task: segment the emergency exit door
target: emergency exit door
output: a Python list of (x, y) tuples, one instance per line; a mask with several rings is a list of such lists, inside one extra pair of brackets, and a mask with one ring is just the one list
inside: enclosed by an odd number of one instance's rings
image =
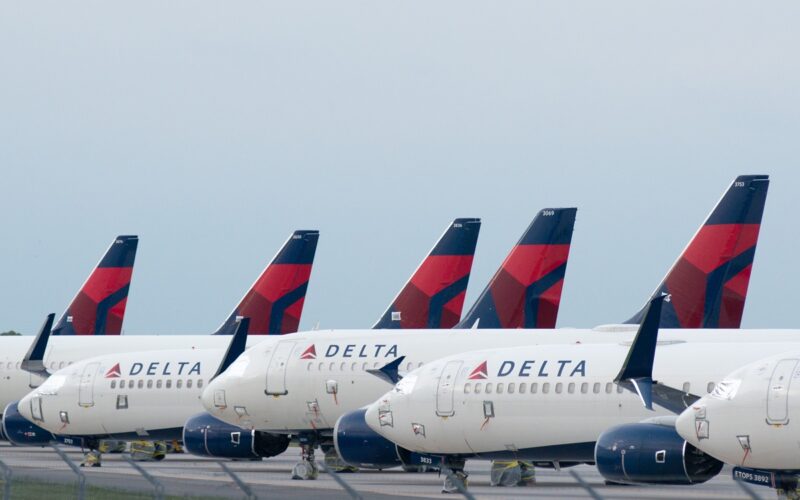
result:
[(79, 405), (85, 407), (90, 407), (94, 405), (93, 392), (95, 376), (100, 364), (99, 362), (93, 362), (86, 365), (81, 375), (79, 386)]
[(454, 413), (454, 388), (457, 375), (463, 363), (462, 361), (449, 361), (442, 370), (437, 389), (436, 412), (437, 416), (452, 416)]
[(268, 366), (267, 373), (266, 388), (265, 393), (269, 395), (284, 395), (289, 393), (286, 387), (286, 371), (288, 367), (290, 355), (295, 346), (295, 342), (291, 341), (282, 341), (277, 344), (274, 349)]
[(768, 388), (767, 403), (767, 423), (772, 425), (777, 424), (788, 424), (789, 420), (788, 407), (788, 398), (790, 385), (795, 368), (798, 363), (798, 359), (786, 359), (778, 362), (772, 374)]

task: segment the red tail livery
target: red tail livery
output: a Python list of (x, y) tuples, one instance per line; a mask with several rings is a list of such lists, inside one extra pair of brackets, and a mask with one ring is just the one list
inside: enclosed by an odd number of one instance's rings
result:
[(139, 238), (133, 235), (121, 235), (116, 238), (68, 307), (52, 331), (52, 335), (119, 335), (121, 331)]

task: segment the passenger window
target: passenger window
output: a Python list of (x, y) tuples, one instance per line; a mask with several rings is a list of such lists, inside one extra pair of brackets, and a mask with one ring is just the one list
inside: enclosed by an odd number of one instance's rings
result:
[(344, 362), (343, 361), (340, 365), (340, 371), (344, 372), (346, 369), (346, 363)]
[(521, 382), (519, 385), (519, 392), (520, 394), (524, 394), (526, 391), (527, 386), (525, 382)]
[(515, 385), (513, 382), (508, 384), (508, 392), (509, 394), (513, 394), (515, 391)]
[(413, 364), (412, 363), (408, 363), (407, 366), (407, 371), (411, 371), (413, 366)]
[(502, 394), (504, 390), (504, 384), (502, 383), (498, 383), (496, 389), (496, 393), (498, 394)]
[(320, 372), (324, 370), (324, 363), (320, 362), (318, 368)]
[(609, 382), (607, 382), (605, 387), (605, 391), (607, 394), (611, 394), (612, 392), (613, 387), (613, 383)]
[(311, 371), (312, 367), (312, 363), (309, 362), (307, 365), (307, 371)]
[(122, 380), (119, 385), (120, 390), (123, 390), (125, 387), (125, 382), (126, 381)]
[(368, 363), (364, 362), (362, 365), (362, 370), (365, 371), (368, 369)]
[(128, 388), (130, 389), (134, 388), (134, 384), (135, 384), (134, 380), (129, 380), (128, 384)]
[(188, 389), (192, 388), (193, 382), (193, 380), (192, 379), (188, 379), (186, 383), (186, 388)]
[(547, 383), (543, 383), (542, 388), (542, 392), (543, 394), (547, 394), (549, 393), (550, 383), (546, 382)]
[(182, 387), (182, 379), (178, 379), (176, 382), (176, 387), (177, 389), (181, 389)]
[(156, 381), (156, 388), (161, 390), (163, 381), (160, 379)]
[(575, 391), (575, 383), (569, 383), (568, 386), (568, 393), (573, 394)]
[(171, 379), (167, 379), (166, 382), (166, 388), (169, 389), (172, 387), (172, 381)]
[(59, 363), (59, 369), (63, 368), (65, 365), (65, 364), (63, 361)]
[(715, 387), (715, 383), (713, 382), (709, 382), (707, 385), (707, 393), (711, 393), (714, 389)]
[(333, 362), (331, 362), (329, 366), (329, 370), (332, 371), (336, 370), (335, 369), (335, 363)]
[(111, 389), (112, 389), (116, 388), (116, 380), (112, 380), (110, 385)]
[(616, 388), (618, 394), (621, 394), (623, 391), (624, 390), (622, 386), (621, 385), (617, 385)]
[(593, 392), (594, 394), (598, 394), (600, 393), (601, 385), (599, 382), (595, 382), (593, 386)]
[(464, 387), (464, 392), (465, 394), (469, 394), (471, 391), (471, 386), (468, 382)]
[(689, 382), (685, 382), (682, 387), (683, 392), (688, 394), (689, 392), (690, 394), (690, 384)]
[(151, 379), (147, 380), (147, 387), (148, 389), (152, 389), (153, 385), (153, 381), (154, 380)]
[(588, 383), (585, 383), (585, 382), (581, 384), (581, 393), (584, 394), (588, 393)]
[(419, 362), (418, 365), (418, 367), (422, 367), (423, 366), (423, 362)]
[(139, 381), (138, 379), (137, 387), (140, 389), (142, 389), (144, 385), (144, 382), (141, 378)]
[(202, 388), (204, 384), (204, 383), (203, 379), (199, 379), (197, 383), (197, 388)]
[(531, 383), (530, 388), (530, 393), (532, 394), (536, 394), (538, 389), (538, 383)]
[(475, 386), (475, 394), (479, 394), (481, 393), (482, 385), (481, 383), (476, 383)]
[(485, 393), (488, 394), (490, 394), (492, 391), (492, 383), (486, 383), (485, 389)]
[(355, 362), (354, 361), (351, 365), (351, 371), (356, 371), (357, 367), (357, 363)]
[(563, 383), (559, 382), (555, 384), (555, 392), (559, 394), (562, 392)]

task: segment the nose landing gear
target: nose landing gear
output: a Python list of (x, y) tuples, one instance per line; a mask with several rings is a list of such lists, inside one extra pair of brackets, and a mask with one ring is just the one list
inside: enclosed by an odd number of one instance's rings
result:
[(301, 461), (294, 466), (292, 472), (292, 480), (313, 480), (317, 479), (319, 472), (315, 461), (314, 442), (310, 443), (305, 443), (301, 444)]

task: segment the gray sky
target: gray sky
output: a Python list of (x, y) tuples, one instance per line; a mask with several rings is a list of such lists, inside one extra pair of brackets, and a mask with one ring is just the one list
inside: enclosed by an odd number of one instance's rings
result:
[(61, 313), (115, 234), (134, 233), (141, 237), (125, 324), (125, 332), (204, 333), (216, 329), (293, 228), (320, 229), (321, 236), (301, 327), (370, 327), (453, 217), (480, 217), (484, 219), (465, 309), (474, 300), (539, 207), (579, 206), (559, 326), (588, 326), (625, 320), (644, 302), (733, 177), (741, 173), (767, 173), (773, 176), (743, 324), (747, 327), (800, 327), (795, 313), (800, 266), (796, 260), (800, 137), (800, 4), (737, 2), (232, 2), (6, 2), (0, 9), (0, 161), (4, 210), (0, 211), (0, 328), (34, 332), (49, 311)]

